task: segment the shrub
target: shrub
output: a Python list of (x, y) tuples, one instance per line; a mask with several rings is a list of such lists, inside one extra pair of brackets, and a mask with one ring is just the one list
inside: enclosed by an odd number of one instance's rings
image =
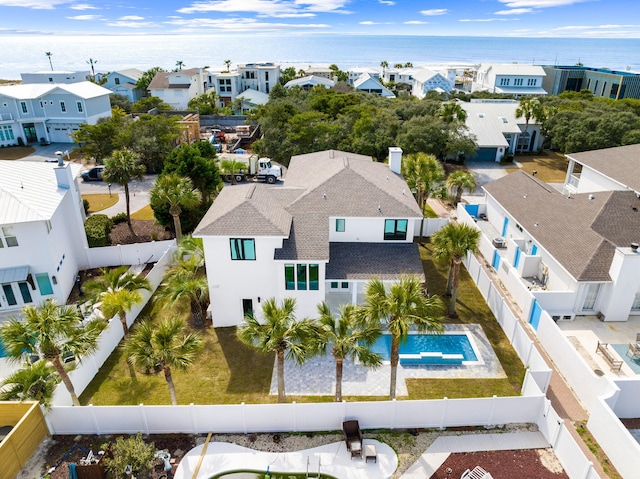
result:
[(111, 445), (110, 449), (112, 457), (106, 457), (103, 461), (106, 468), (109, 473), (110, 477), (117, 478), (125, 477), (124, 472), (126, 466), (130, 464), (134, 477), (150, 477), (153, 470), (156, 448), (154, 443), (146, 444), (140, 432), (136, 435), (128, 438), (118, 437), (115, 444)]
[(122, 212), (124, 213), (119, 213), (111, 217), (111, 219), (115, 225), (122, 223), (127, 222), (127, 217), (126, 213)]
[(87, 199), (83, 199), (82, 201), (85, 214), (86, 215), (87, 215), (90, 209), (90, 204), (88, 200)]
[(109, 234), (114, 225), (113, 221), (106, 215), (102, 214), (94, 214), (87, 218), (85, 225), (85, 230), (87, 237), (89, 247), (98, 247), (107, 246), (109, 242)]

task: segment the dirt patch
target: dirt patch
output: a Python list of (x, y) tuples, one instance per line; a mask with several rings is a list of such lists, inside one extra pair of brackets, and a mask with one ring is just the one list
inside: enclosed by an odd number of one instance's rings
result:
[(568, 479), (568, 475), (564, 472), (553, 451), (546, 449), (518, 450), (462, 453), (452, 453), (438, 470), (432, 475), (430, 479), (447, 479), (460, 477), (467, 469), (472, 470), (477, 466), (481, 467), (495, 479), (532, 478), (541, 479)]
[(126, 222), (115, 225), (109, 236), (110, 241), (112, 245), (123, 244), (132, 244), (160, 240), (167, 240), (175, 237), (173, 232), (167, 230), (153, 221), (131, 219), (133, 233)]

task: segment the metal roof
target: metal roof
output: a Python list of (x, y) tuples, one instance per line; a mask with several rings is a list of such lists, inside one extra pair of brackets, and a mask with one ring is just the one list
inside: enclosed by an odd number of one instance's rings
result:
[[(476, 141), (479, 147), (507, 147), (508, 143), (504, 134), (518, 134), (522, 132), (520, 125), (524, 125), (525, 121), (524, 118), (519, 118), (515, 116), (515, 112), (519, 105), (518, 101), (508, 102), (461, 102), (458, 104), (467, 112), (466, 125), (470, 133), (476, 136)], [(531, 119), (530, 125), (536, 123)]]
[(0, 96), (7, 96), (19, 100), (38, 99), (49, 94), (53, 93), (57, 90), (62, 90), (67, 93), (86, 99), (97, 97), (105, 95), (109, 95), (111, 91), (94, 83), (86, 81), (67, 84), (38, 83), (4, 86), (0, 86)]

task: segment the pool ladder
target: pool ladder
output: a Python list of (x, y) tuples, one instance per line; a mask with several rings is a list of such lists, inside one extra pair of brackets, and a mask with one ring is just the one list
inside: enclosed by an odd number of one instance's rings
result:
[[(305, 478), (313, 477), (314, 476), (310, 476), (309, 470), (310, 466), (310, 460), (309, 456), (307, 456), (306, 473)], [(318, 461), (318, 469), (317, 476), (315, 477), (319, 478), (321, 477), (320, 474), (322, 473), (320, 472), (321, 466), (321, 459), (319, 456)]]

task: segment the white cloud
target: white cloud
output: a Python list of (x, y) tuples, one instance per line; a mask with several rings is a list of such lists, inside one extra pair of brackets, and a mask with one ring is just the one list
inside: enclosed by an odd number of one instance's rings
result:
[(501, 18), (486, 18), (484, 19), (461, 19), (458, 21), (463, 22), (486, 22), (503, 21), (507, 21), (507, 19)]
[(284, 13), (282, 14), (262, 15), (258, 15), (261, 17), (282, 18), (303, 18), (314, 17), (317, 15), (314, 13)]
[(48, 10), (55, 9), (56, 6), (68, 3), (68, 0), (0, 0), (0, 6), (22, 7), (26, 8), (35, 9), (46, 9)]
[(101, 15), (78, 15), (76, 16), (69, 16), (65, 18), (72, 20), (86, 21), (97, 20), (101, 18)]
[(131, 16), (123, 16), (119, 18), (118, 17), (118, 21), (137, 21), (144, 20), (144, 17), (133, 15), (129, 15)]
[(342, 9), (350, 0), (209, 0), (191, 3), (191, 6), (179, 9), (178, 13), (225, 12), (223, 13), (239, 12), (254, 13), (266, 16), (272, 16), (286, 14), (294, 14), (304, 12), (345, 13), (351, 13)]
[(421, 14), (427, 16), (435, 16), (444, 15), (448, 13), (448, 9), (427, 9), (429, 10), (424, 10), (420, 11)]
[(76, 4), (72, 5), (68, 8), (75, 10), (84, 10), (99, 9), (98, 7), (88, 4)]
[(363, 21), (358, 23), (361, 25), (391, 25), (396, 23), (394, 22), (381, 22), (367, 21)]
[(214, 28), (228, 32), (265, 31), (297, 30), (316, 29), (330, 29), (332, 25), (324, 24), (292, 24), (264, 22), (246, 18), (215, 19), (211, 18), (197, 18), (193, 19), (178, 19), (165, 22), (165, 24), (180, 27), (180, 31), (185, 31), (196, 30), (204, 28)]
[(583, 3), (591, 0), (497, 0), (501, 3), (504, 3), (507, 7), (512, 8), (545, 8), (563, 6), (571, 5), (579, 3)]
[(504, 10), (494, 12), (494, 14), (499, 15), (517, 15), (534, 12), (535, 10), (531, 8), (516, 8), (518, 9)]
[(156, 23), (152, 22), (124, 21), (111, 21), (106, 24), (112, 27), (135, 28), (148, 28), (160, 26)]
[(395, 1), (387, 0), (378, 0), (380, 4), (391, 6), (395, 5)]
[(419, 25), (430, 24), (431, 22), (422, 21), (416, 20), (412, 20), (414, 21), (408, 21), (404, 22), (404, 24), (411, 25)]

